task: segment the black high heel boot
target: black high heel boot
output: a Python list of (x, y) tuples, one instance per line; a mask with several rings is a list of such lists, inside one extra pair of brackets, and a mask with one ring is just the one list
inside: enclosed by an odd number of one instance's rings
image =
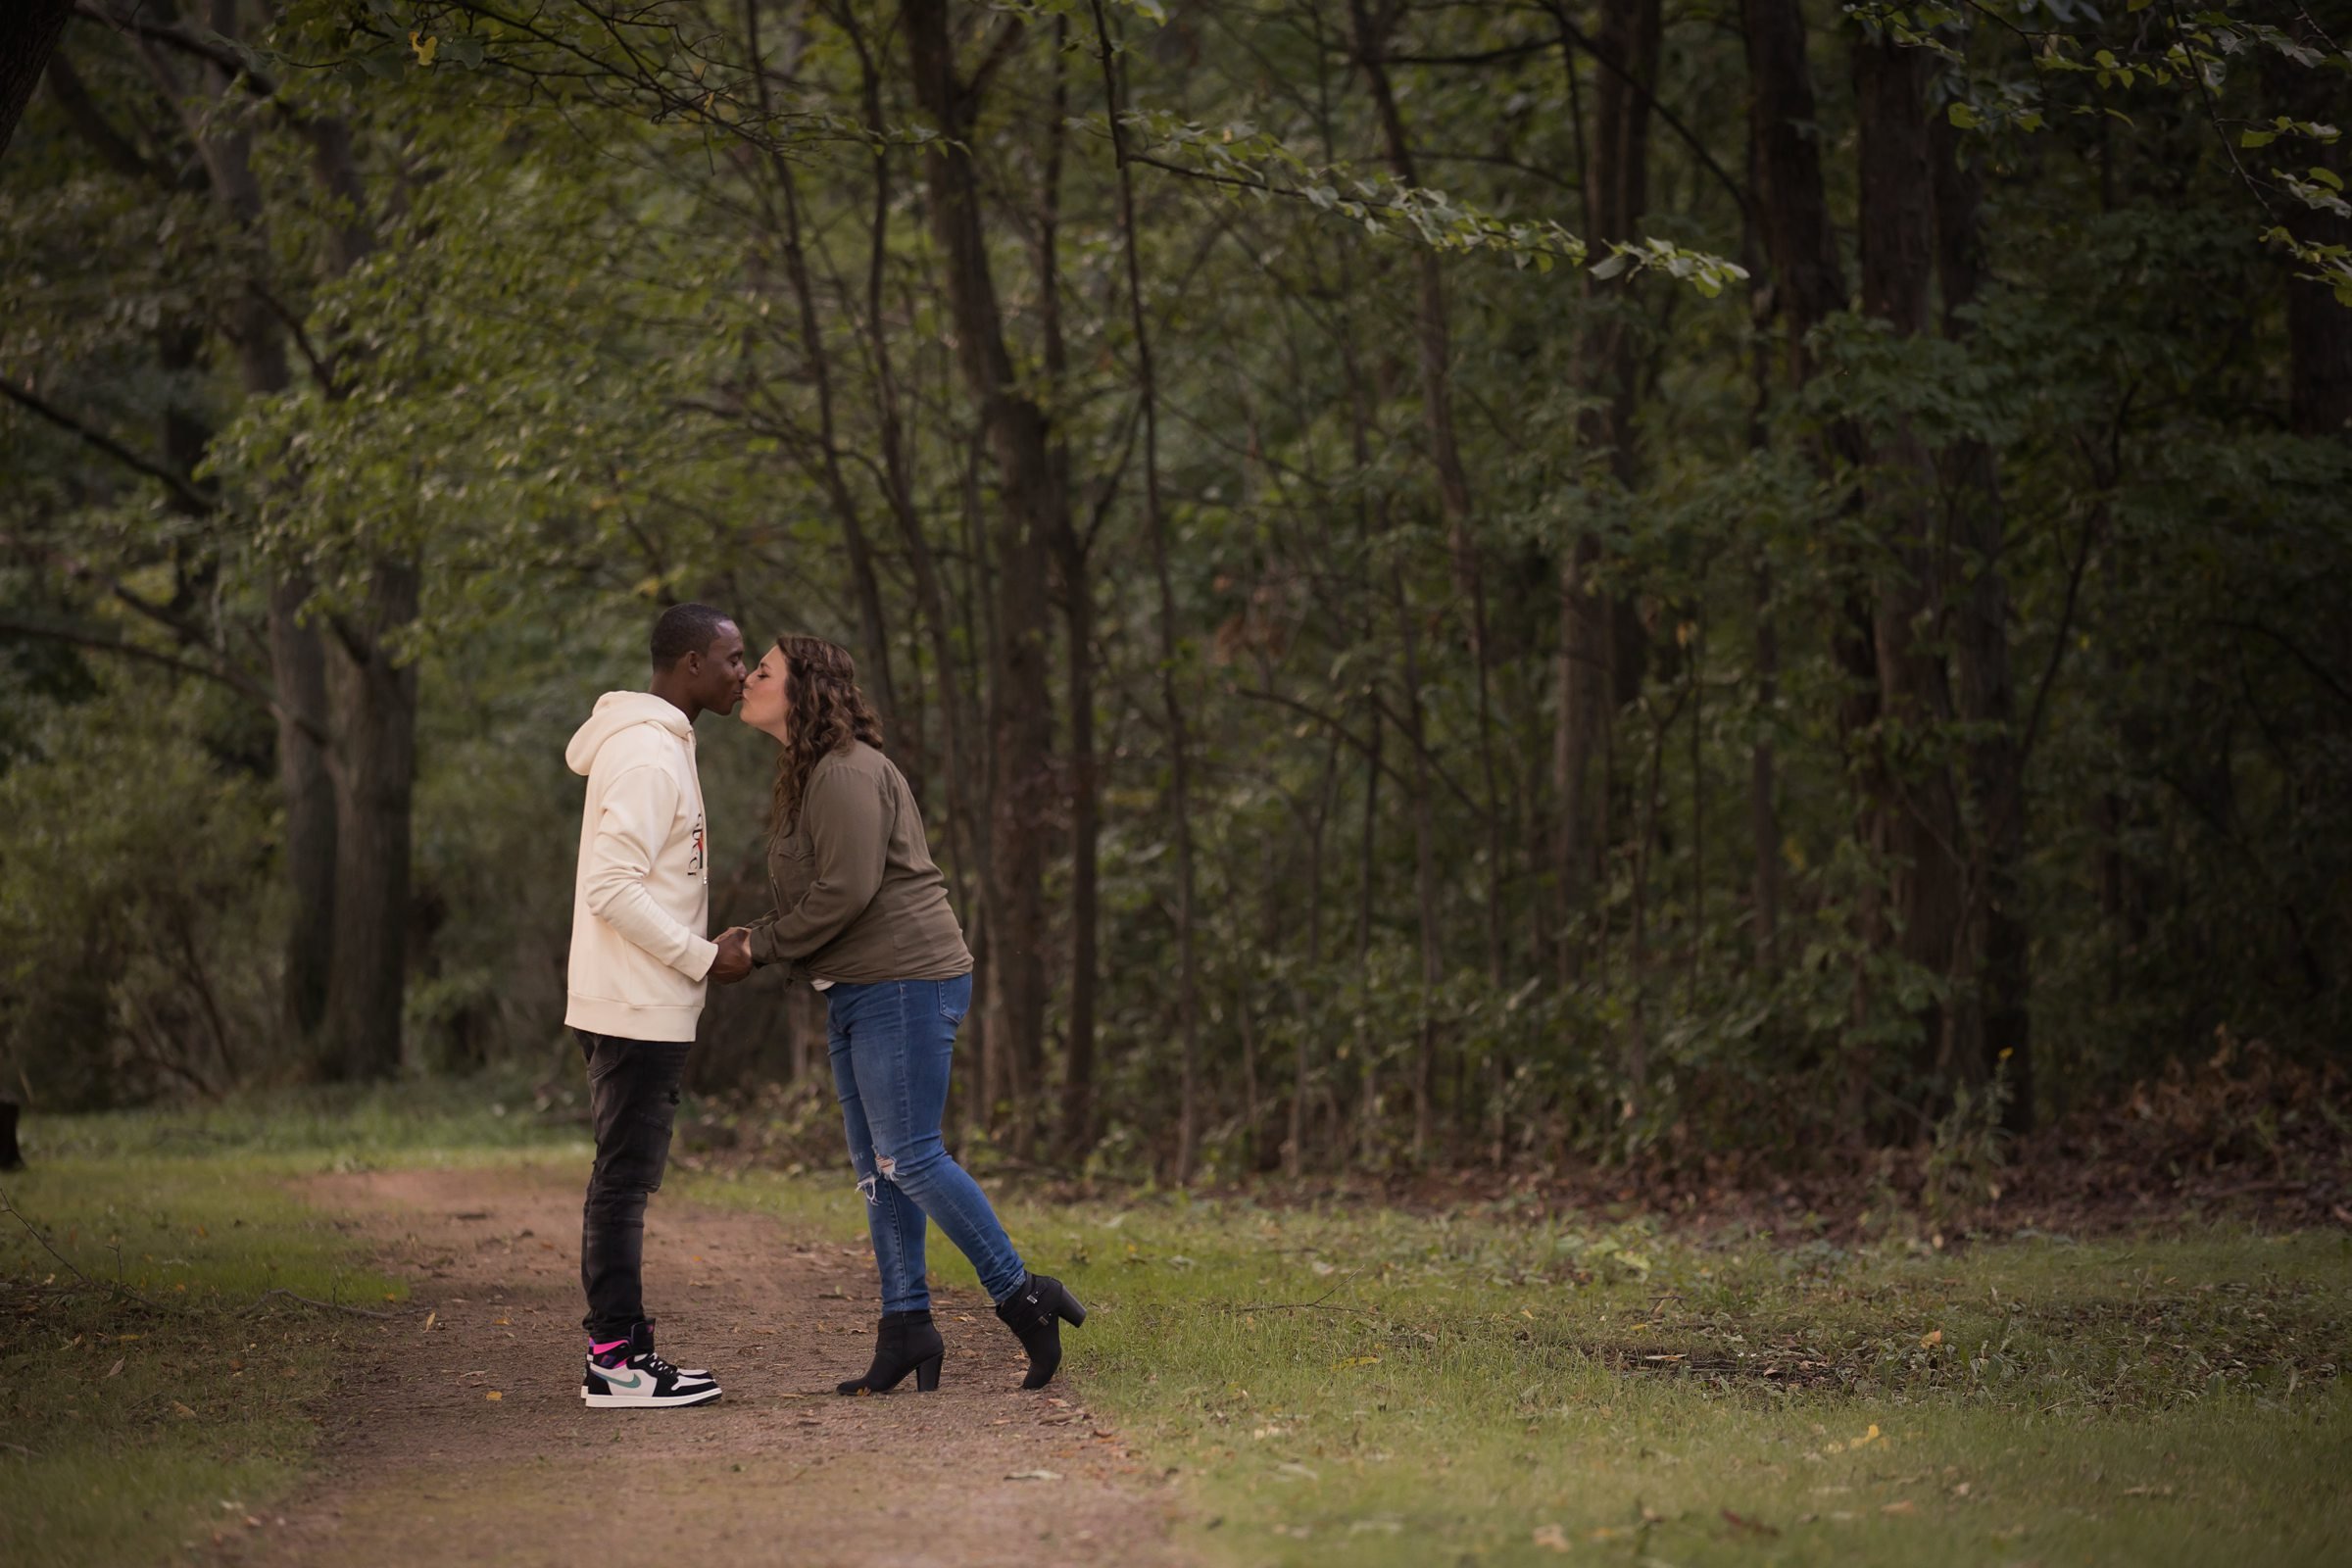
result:
[(996, 1308), (997, 1316), (1018, 1337), (1030, 1358), (1030, 1367), (1021, 1387), (1026, 1390), (1043, 1389), (1054, 1375), (1061, 1359), (1058, 1325), (1064, 1320), (1074, 1328), (1083, 1324), (1087, 1310), (1060, 1282), (1051, 1277), (1028, 1274), (1014, 1294)]
[(838, 1395), (858, 1396), (891, 1391), (912, 1370), (918, 1392), (929, 1392), (938, 1388), (944, 1356), (944, 1344), (927, 1309), (884, 1313), (880, 1319), (873, 1361), (863, 1378), (837, 1384)]

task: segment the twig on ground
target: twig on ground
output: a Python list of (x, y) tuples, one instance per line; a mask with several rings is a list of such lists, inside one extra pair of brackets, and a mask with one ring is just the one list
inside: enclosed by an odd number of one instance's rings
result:
[(398, 1314), (332, 1301), (320, 1301), (305, 1297), (284, 1288), (273, 1288), (258, 1298), (243, 1310), (247, 1316), (257, 1311), (272, 1297), (284, 1297), (299, 1303), (321, 1310), (338, 1311), (379, 1320), (392, 1320)]
[(0, 1211), (14, 1216), (22, 1227), (48, 1252), (86, 1285), (95, 1287), (96, 1282), (62, 1252), (34, 1226), (26, 1216), (10, 1202), (4, 1190), (0, 1190)]
[(1237, 1311), (1264, 1311), (1320, 1309), (1362, 1313), (1373, 1316), (1371, 1309), (1345, 1305), (1326, 1305), (1330, 1298), (1352, 1282), (1361, 1271), (1353, 1269), (1322, 1296), (1310, 1301), (1284, 1303), (1243, 1303), (1230, 1309)]

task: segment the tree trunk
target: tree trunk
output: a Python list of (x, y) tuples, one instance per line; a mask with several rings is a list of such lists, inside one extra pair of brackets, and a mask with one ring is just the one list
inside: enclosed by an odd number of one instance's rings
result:
[[(977, 106), (972, 90), (956, 74), (947, 0), (909, 0), (904, 11), (915, 98), (937, 133), (923, 154), (931, 228), (942, 255), (958, 361), (998, 469), (1003, 502), (993, 539), (998, 591), (988, 709), (991, 794), (990, 852), (996, 899), (991, 937), (1003, 1038), (997, 1044), (1024, 1068), (1040, 1062), (1046, 996), (1045, 922), (1041, 878), (1046, 854), (1044, 814), (1056, 789), (1051, 766), (1046, 587), (1047, 546), (1066, 523), (1066, 501), (1052, 459), (1049, 416), (1019, 385), (1007, 351), (986, 245), (977, 172), (968, 149)], [(1016, 1145), (1029, 1121), (1030, 1106), (1015, 1106)]]
[(1061, 1106), (1061, 1144), (1070, 1157), (1081, 1157), (1093, 1142), (1097, 1006), (1100, 972), (1100, 891), (1101, 787), (1095, 729), (1094, 608), (1090, 573), (1076, 535), (1065, 534), (1060, 554), (1068, 655), (1068, 766), (1071, 820), (1071, 959), (1068, 1049)]
[(73, 0), (15, 0), (0, 20), (0, 155), (4, 155), (14, 131), (30, 101), (74, 9)]
[(1778, 304), (1788, 326), (1791, 383), (1801, 388), (1813, 373), (1807, 336), (1824, 318), (1846, 306), (1846, 290), (1824, 189), (1819, 113), (1810, 74), (1804, 16), (1797, 0), (1741, 0), (1750, 95), (1750, 119), (1758, 185), (1756, 201)]
[[(1903, 956), (1938, 975), (1951, 975), (1966, 880), (1954, 854), (1961, 838), (1955, 787), (1938, 741), (1954, 713), (1947, 672), (1938, 645), (1943, 631), (1945, 564), (1936, 533), (1934, 466), (1923, 442), (1899, 417), (1877, 439), (1867, 500), (1882, 546), (1873, 585), (1873, 642), (1879, 677), (1880, 714), (1870, 772), (1875, 846), (1887, 865), (1889, 910)], [(1926, 108), (1925, 52), (1864, 37), (1853, 45), (1859, 129), (1861, 290), (1863, 311), (1905, 338), (1930, 330), (1935, 239), (1934, 172)], [(1922, 1045), (1932, 1076), (1943, 1080), (1956, 1069), (1954, 1041), (1944, 1020), (1931, 1015)]]
[[(1775, 749), (1768, 733), (1755, 740), (1750, 756), (1749, 823), (1752, 844), (1753, 938), (1758, 966), (1769, 971), (1779, 963), (1779, 925), (1783, 884), (1781, 832), (1777, 805), (1777, 772)], [(1778, 703), (1779, 653), (1775, 604), (1769, 567), (1759, 564), (1754, 573), (1756, 703), (1761, 723), (1771, 725)]]
[(980, 890), (976, 905), (965, 904), (963, 917), (986, 925), (994, 903), (985, 802), (972, 785), (976, 705), (964, 681), (948, 595), (917, 506), (886, 313), (887, 261), (894, 197), (893, 171), (879, 67), (852, 11), (838, 16), (858, 57), (862, 122), (876, 137), (867, 249), (864, 330), (873, 379), (882, 480), (912, 582), (918, 616), (931, 651), (944, 737), (943, 770), (947, 788), (950, 845), (959, 847), (953, 873), (960, 896), (969, 863)]
[[(1801, 392), (1816, 369), (1808, 335), (1849, 302), (1824, 188), (1819, 111), (1810, 75), (1805, 20), (1798, 0), (1741, 0), (1758, 201), (1776, 303), (1787, 328), (1788, 381)], [(1875, 885), (1867, 884), (1857, 896), (1851, 921), (1856, 940), (1847, 1005), (1859, 1040), (1848, 1048), (1840, 1118), (1849, 1139), (1862, 1137), (1876, 1054), (1863, 1029), (1870, 1006), (1868, 955), (1883, 941), (1885, 916)], [(1850, 694), (1839, 706), (1839, 728), (1849, 748), (1860, 748), (1875, 731), (1880, 705), (1871, 604), (1856, 587), (1847, 589), (1838, 608), (1829, 640)], [(1860, 434), (1848, 419), (1833, 420), (1815, 460), (1826, 477), (1838, 465), (1858, 466), (1864, 455)], [(1867, 844), (1874, 836), (1874, 811), (1867, 798), (1855, 804), (1856, 836)]]
[[(1642, 637), (1631, 607), (1594, 586), (1606, 563), (1599, 536), (1589, 529), (1578, 534), (1563, 563), (1560, 589), (1559, 720), (1554, 740), (1554, 775), (1562, 811), (1554, 861), (1561, 888), (1563, 927), (1590, 903), (1601, 867), (1607, 773), (1594, 774), (1619, 710), (1640, 695)], [(1592, 48), (1603, 64), (1596, 79), (1592, 136), (1578, 138), (1587, 151), (1582, 176), (1589, 244), (1596, 255), (1637, 238), (1646, 208), (1649, 132), (1662, 31), (1659, 0), (1605, 0)], [(1579, 417), (1579, 440), (1587, 455), (1605, 454), (1609, 480), (1620, 494), (1630, 494), (1638, 475), (1633, 425), (1639, 398), (1639, 362), (1627, 289), (1622, 279), (1594, 279), (1588, 273), (1579, 362), (1593, 405)], [(1575, 945), (1563, 938), (1563, 984), (1581, 967)], [(1577, 68), (1572, 51), (1567, 62), (1573, 84)]]
[[(1450, 324), (1442, 256), (1434, 246), (1416, 247), (1416, 353), (1431, 464), (1436, 474), (1456, 590), (1466, 600), (1468, 639), (1476, 673), (1477, 722), (1485, 793), (1487, 853), (1486, 933), (1491, 985), (1501, 987), (1504, 971), (1503, 914), (1504, 830), (1494, 732), (1489, 617), (1481, 553), (1473, 530), (1472, 496), (1453, 418)], [(1386, 68), (1386, 32), (1372, 19), (1365, 0), (1349, 0), (1356, 49), (1374, 96), (1388, 159), (1396, 178), (1408, 185), (1419, 184), (1408, 137)]]
[(1604, 847), (1601, 827), (1608, 777), (1601, 760), (1614, 711), (1614, 649), (1608, 600), (1590, 585), (1602, 558), (1598, 537), (1586, 531), (1575, 538), (1561, 565), (1559, 648), (1556, 678), (1560, 717), (1554, 734), (1553, 780), (1559, 799), (1559, 826), (1553, 840), (1554, 871), (1558, 883), (1560, 985), (1570, 984), (1583, 970), (1586, 949), (1574, 938), (1574, 922), (1589, 906), (1598, 887)]
[(1416, 1162), (1428, 1161), (1435, 1150), (1439, 1027), (1435, 1007), (1443, 974), (1438, 874), (1435, 861), (1434, 826), (1421, 667), (1413, 609), (1399, 569), (1393, 574), (1393, 589), (1401, 641), (1405, 740), (1411, 755), (1411, 813), (1414, 838), (1416, 909), (1418, 920), (1421, 991), (1413, 1079), (1414, 1111), (1413, 1155)]
[[(1325, 844), (1338, 781), (1341, 743), (1336, 735), (1328, 743), (1324, 769), (1310, 825), (1308, 850), (1305, 985), (1320, 992), (1323, 956), (1323, 920), (1325, 870)], [(1307, 1108), (1314, 1050), (1314, 1029), (1302, 1026), (1297, 1030), (1294, 1047), (1294, 1080), (1283, 1164), (1286, 1175), (1295, 1180), (1303, 1173), (1308, 1127)]]
[[(2286, 327), (2289, 355), (2289, 419), (2295, 432), (2352, 441), (2352, 310), (2337, 300), (2328, 284), (2291, 276), (2286, 283)], [(2341, 72), (2303, 65), (2268, 49), (2262, 53), (2262, 81), (2273, 113), (2302, 121), (2340, 124), (2343, 115)], [(2341, 247), (2352, 245), (2352, 219), (2311, 208), (2290, 196), (2279, 201), (2284, 224), (2296, 239), (2308, 244)], [(2295, 162), (2327, 168), (2340, 180), (2352, 174), (2352, 160), (2342, 136), (2324, 144), (2295, 137)], [(2340, 26), (2332, 46), (2326, 43), (2305, 12), (2286, 28), (2308, 47), (2330, 48), (2346, 45)]]
[[(831, 357), (825, 345), (804, 244), (799, 190), (789, 160), (777, 155), (772, 163), (783, 200), (785, 262), (798, 312), (804, 352), (815, 391), (819, 424), (817, 473), (841, 525), (858, 607), (862, 655), (861, 681), (877, 698), (886, 736), (896, 736), (900, 713), (880, 587), (861, 510), (845, 471), (839, 447)], [(762, 104), (766, 99), (765, 74), (759, 74)]]
[[(331, 1050), (320, 1045), (336, 959), (339, 806), (328, 760), (332, 735), (323, 648), (316, 630), (301, 619), (314, 586), (297, 574), (271, 584), (268, 612), (268, 644), (277, 704), (278, 770), (285, 813), (284, 858), (293, 898), (286, 939), (280, 1019), (314, 1070), (331, 1078), (339, 1072)], [(242, 388), (247, 397), (279, 396), (291, 382), (280, 324), (254, 291), (245, 289), (230, 309)], [(262, 200), (242, 136), (218, 136), (199, 143), (216, 197), (253, 237), (256, 265), (260, 266)]]
[(281, 1007), (282, 1022), (292, 1041), (315, 1042), (323, 1022), (333, 959), (337, 823), (337, 804), (322, 738), (328, 734), (324, 656), (317, 633), (298, 618), (311, 594), (308, 582), (288, 578), (272, 586), (268, 610), (268, 645), (278, 709), (277, 727), (278, 768), (286, 817), (282, 855), (295, 901), (289, 914)]
[(412, 664), (396, 663), (387, 640), (414, 620), (417, 610), (417, 572), (403, 564), (384, 560), (375, 564), (366, 617), (357, 623), (338, 617), (325, 643), (333, 716), (332, 771), (338, 819), (334, 928), (335, 961), (327, 997), (323, 1043), (342, 1079), (361, 1080), (391, 1076), (401, 1068), (411, 850), (411, 802), (415, 775), (416, 674)]
[[(1060, 1142), (1068, 1157), (1080, 1160), (1093, 1141), (1098, 994), (1100, 982), (1100, 896), (1101, 782), (1096, 737), (1096, 611), (1089, 536), (1082, 536), (1066, 508), (1053, 543), (1059, 570), (1067, 647), (1068, 782), (1071, 845), (1071, 902), (1068, 1034), (1060, 1118)], [(1054, 89), (1047, 111), (1049, 136), (1037, 237), (1039, 296), (1049, 380), (1055, 387), (1067, 385), (1067, 349), (1061, 326), (1059, 242), (1069, 88), (1068, 17), (1056, 18)], [(1066, 440), (1056, 444), (1055, 459), (1067, 494), (1069, 460)], [(1107, 484), (1091, 529), (1114, 497)], [(1099, 39), (1103, 21), (1096, 15)]]
[[(1128, 298), (1138, 364), (1139, 394), (1143, 408), (1146, 520), (1156, 589), (1160, 695), (1167, 727), (1170, 768), (1169, 805), (1177, 873), (1178, 1005), (1181, 1057), (1181, 1091), (1176, 1180), (1180, 1185), (1191, 1180), (1200, 1122), (1198, 960), (1195, 926), (1195, 871), (1190, 802), (1190, 743), (1178, 676), (1179, 638), (1159, 477), (1157, 393), (1152, 343), (1144, 301), (1132, 174), (1120, 120), (1124, 96), (1112, 64), (1111, 46), (1101, 0), (1094, 0), (1093, 10), (1119, 184), (1119, 205)], [(1250, 1099), (1255, 1099), (1254, 1063), (1251, 1059)]]
[[(1755, 716), (1759, 731), (1751, 747), (1748, 793), (1751, 851), (1752, 942), (1757, 968), (1769, 976), (1780, 963), (1779, 922), (1784, 889), (1782, 836), (1778, 808), (1777, 759), (1771, 731), (1778, 710), (1780, 666), (1779, 616), (1769, 554), (1760, 546), (1751, 572), (1754, 630)], [(1761, 264), (1764, 240), (1755, 201), (1760, 160), (1752, 119), (1747, 148), (1750, 198), (1743, 214), (1741, 259), (1750, 268), (1749, 306), (1753, 335), (1750, 371), (1753, 390), (1748, 427), (1748, 451), (1761, 457), (1772, 445), (1769, 418), (1774, 376), (1770, 333), (1776, 307), (1769, 270)]]
[[(1957, 715), (1971, 731), (1966, 779), (1970, 816), (1967, 925), (1961, 936), (1960, 997), (1969, 1015), (1952, 1042), (1956, 1068), (1972, 1083), (2005, 1070), (2010, 1096), (2005, 1121), (2015, 1131), (2031, 1127), (2034, 1109), (2030, 1025), (2030, 954), (2019, 884), (2026, 823), (2022, 753), (2015, 729), (2015, 697), (2008, 640), (2009, 603), (2003, 566), (2005, 520), (1996, 455), (1982, 439), (1957, 442), (1944, 457), (1954, 514), (1947, 531), (1968, 564), (1954, 624)], [(1937, 256), (1946, 337), (1965, 339), (1971, 324), (1964, 312), (1978, 296), (1984, 272), (1980, 181), (1947, 121), (1933, 120)]]

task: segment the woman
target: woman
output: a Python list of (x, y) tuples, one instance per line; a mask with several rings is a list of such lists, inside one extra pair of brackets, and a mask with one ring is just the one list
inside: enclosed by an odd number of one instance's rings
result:
[(843, 1396), (887, 1391), (913, 1370), (918, 1391), (937, 1387), (945, 1348), (930, 1312), (924, 1253), (927, 1223), (934, 1219), (972, 1264), (1002, 1319), (1030, 1356), (1023, 1389), (1043, 1389), (1060, 1363), (1059, 1323), (1082, 1324), (1086, 1311), (1057, 1280), (1028, 1273), (980, 1188), (945, 1150), (941, 1133), (955, 1033), (971, 1003), (971, 961), (906, 781), (881, 750), (880, 723), (858, 688), (849, 653), (814, 636), (782, 637), (748, 678), (740, 716), (782, 746), (774, 782), (767, 859), (774, 912), (726, 936), (746, 939), (755, 964), (784, 964), (826, 994), (831, 1062), (880, 1277), (882, 1310), (872, 1365), (862, 1378), (837, 1386)]

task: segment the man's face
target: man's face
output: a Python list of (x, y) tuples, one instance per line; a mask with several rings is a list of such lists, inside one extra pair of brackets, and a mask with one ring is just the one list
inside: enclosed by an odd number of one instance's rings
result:
[(701, 709), (725, 713), (732, 712), (742, 696), (748, 671), (744, 660), (744, 644), (739, 629), (731, 622), (722, 622), (709, 648), (704, 653), (687, 655), (690, 692)]

